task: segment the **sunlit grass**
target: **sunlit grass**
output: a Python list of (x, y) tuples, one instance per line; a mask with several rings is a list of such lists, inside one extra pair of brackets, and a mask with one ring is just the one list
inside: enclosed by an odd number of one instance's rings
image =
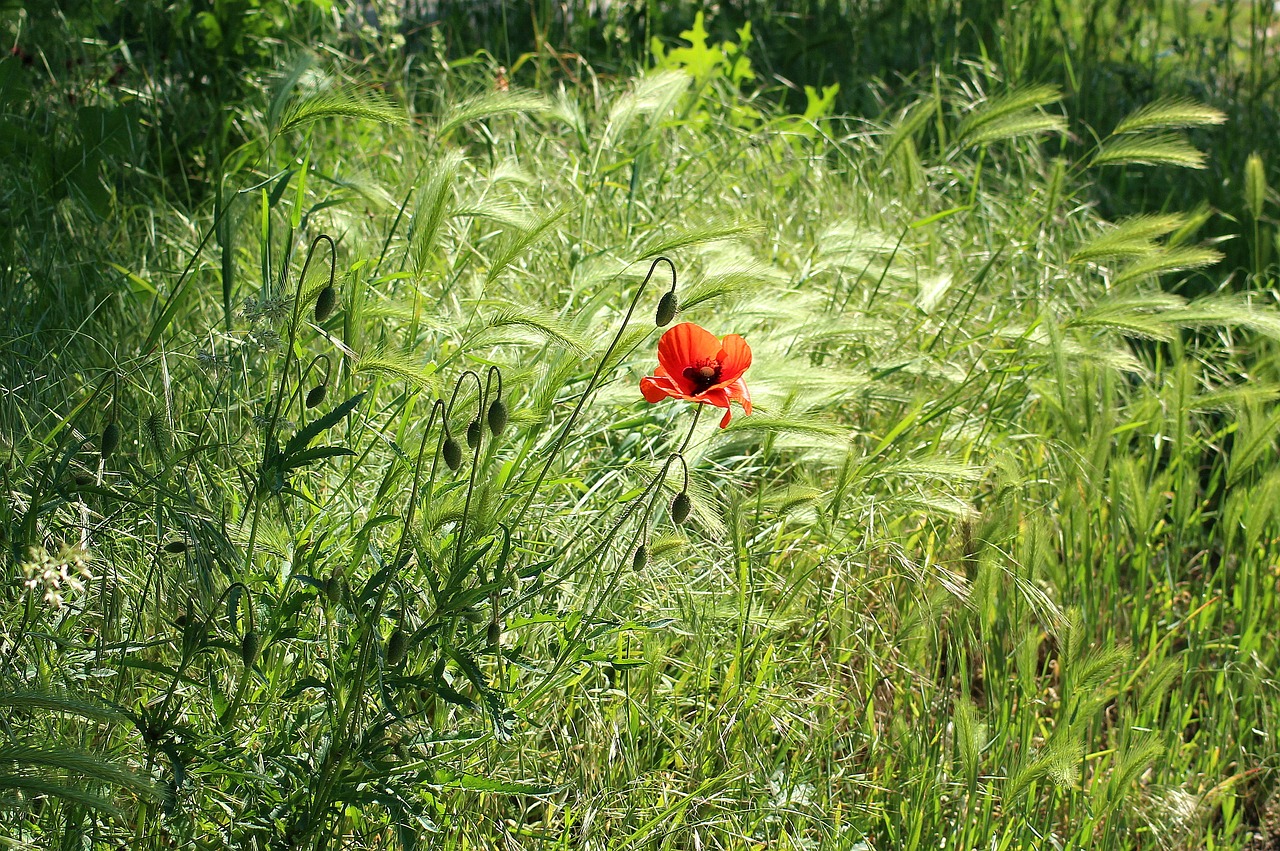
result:
[[(738, 92), (669, 71), (544, 92), (495, 92), (489, 72), (410, 68), (375, 96), (336, 65), (301, 63), (235, 118), (242, 137), (192, 207), (168, 192), (119, 191), (106, 218), (73, 193), (51, 205), (18, 180), (11, 195), (27, 212), (6, 267), (3, 530), (16, 566), (30, 545), (86, 544), (95, 580), (55, 610), (14, 578), (3, 595), (4, 838), (36, 845), (83, 834), (98, 845), (241, 847), (888, 848), (1246, 848), (1274, 786), (1278, 594), (1273, 341), (1280, 330), (1270, 291), (1190, 300), (1166, 293), (1157, 277), (1212, 265), (1192, 211), (1102, 222), (1090, 203), (1111, 169), (1198, 164), (1179, 128), (1221, 120), (1184, 104), (1141, 114), (1139, 126), (1070, 162), (1052, 156), (1066, 122), (1054, 87), (1007, 90), (996, 76), (945, 79), (881, 121), (824, 118), (801, 133), (793, 116), (744, 117)], [(655, 366), (653, 312), (670, 282), (661, 264), (625, 330), (623, 319), (656, 255), (672, 258), (683, 320), (750, 341), (753, 412), (718, 430), (714, 412), (642, 401), (637, 382)], [(668, 505), (684, 485), (679, 462), (660, 473), (686, 440), (691, 520), (673, 524)], [(501, 373), (505, 428), (488, 428), (494, 366)], [(332, 316), (313, 313), (331, 272), (337, 297)], [(102, 431), (118, 423), (120, 447), (102, 458)]]

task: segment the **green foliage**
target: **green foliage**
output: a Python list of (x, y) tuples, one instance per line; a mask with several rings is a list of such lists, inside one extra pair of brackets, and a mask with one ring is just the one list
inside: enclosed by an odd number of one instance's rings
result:
[[(700, 16), (654, 72), (611, 79), (548, 48), (498, 79), (487, 56), (362, 54), (372, 41), (319, 24), (320, 3), (298, 14), (324, 54), (276, 63), (281, 22), (263, 2), (268, 37), (222, 36), (186, 49), (219, 52), (202, 84), (171, 74), (172, 116), (232, 115), (190, 147), (158, 121), (160, 93), (64, 106), (11, 57), (0, 74), (6, 118), (56, 130), (47, 164), (82, 152), (107, 200), (40, 164), (37, 143), (7, 132), (0, 300), (0, 529), (8, 581), (0, 587), (0, 841), (38, 847), (69, 836), (95, 847), (407, 847), (1248, 848), (1274, 789), (1280, 492), (1276, 307), (1260, 261), (1244, 294), (1177, 292), (1230, 248), (1204, 236), (1231, 214), (1271, 230), (1265, 149), (1239, 170), (1230, 209), (1147, 207), (1108, 222), (1099, 212), (1143, 163), (1195, 166), (1218, 113), (1181, 99), (1121, 110), (1110, 135), (1078, 132), (1071, 83), (1019, 85), (1015, 68), (954, 64), (910, 82), (877, 117), (841, 118), (835, 86), (808, 87), (803, 115), (748, 89), (773, 59), (747, 29), (721, 42)], [(636, 383), (656, 368), (654, 313), (670, 291), (684, 320), (750, 341), (752, 405), (723, 430), (682, 403), (645, 404)], [(939, 24), (995, 6), (909, 4), (896, 21)], [(1123, 19), (1115, 5), (1093, 6), (1100, 20), (1062, 19), (1071, 39)], [(269, 84), (250, 71), (269, 61), (284, 71)]]

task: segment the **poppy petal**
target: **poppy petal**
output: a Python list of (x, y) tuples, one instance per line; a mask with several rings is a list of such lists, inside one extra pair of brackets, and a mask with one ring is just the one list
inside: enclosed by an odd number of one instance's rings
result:
[(730, 403), (730, 397), (726, 388), (717, 386), (696, 397), (696, 401), (707, 403), (717, 407), (728, 408)]
[(752, 405), (749, 392), (744, 380), (740, 378), (727, 388), (730, 398), (739, 401), (743, 408), (744, 413), (748, 415), (752, 414)]
[(653, 376), (641, 378), (640, 387), (643, 396), (649, 403), (655, 403), (670, 397), (680, 397), (684, 395), (680, 389), (669, 376)]
[(729, 334), (724, 339), (718, 352), (718, 358), (721, 367), (720, 380), (723, 383), (731, 382), (739, 378), (751, 364), (752, 360), (751, 350), (744, 338), (736, 334)]
[(725, 413), (721, 420), (719, 424), (719, 428), (723, 429), (727, 427), (731, 419), (731, 408), (726, 407)]
[(688, 395), (694, 395), (696, 389), (690, 380), (684, 378), (685, 369), (716, 360), (720, 349), (720, 341), (709, 331), (693, 323), (681, 323), (667, 330), (660, 339), (658, 347), (658, 357), (660, 365), (681, 387)]

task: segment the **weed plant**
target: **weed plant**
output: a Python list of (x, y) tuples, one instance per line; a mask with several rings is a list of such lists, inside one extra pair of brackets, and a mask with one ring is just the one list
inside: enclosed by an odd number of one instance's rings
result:
[[(982, 65), (938, 75), (882, 121), (793, 116), (743, 96), (731, 74), (703, 79), (680, 58), (649, 74), (531, 89), (485, 65), (400, 64), (377, 92), (328, 57), (299, 54), (266, 89), (235, 105), (236, 137), (213, 143), (207, 193), (173, 194), (150, 147), (104, 154), (99, 175), (130, 162), (139, 175), (97, 202), (76, 192), (52, 198), (6, 159), (10, 217), (4, 264), (3, 532), (8, 580), (0, 594), (0, 836), (19, 847), (464, 848), (1244, 848), (1266, 829), (1276, 772), (1277, 487), (1274, 341), (1280, 328), (1269, 285), (1189, 300), (1163, 290), (1160, 279), (1210, 267), (1220, 256), (1197, 238), (1206, 214), (1155, 210), (1107, 223), (1093, 203), (1119, 170), (1194, 169), (1206, 161), (1184, 134), (1222, 121), (1217, 110), (1169, 101), (1137, 110), (1078, 156), (1055, 144), (1069, 124), (1057, 87), (1013, 86)], [(682, 320), (750, 341), (753, 411), (722, 428), (687, 404), (646, 405), (637, 382), (654, 368), (655, 310), (673, 290)], [(1260, 224), (1271, 202), (1263, 172), (1250, 195)]]

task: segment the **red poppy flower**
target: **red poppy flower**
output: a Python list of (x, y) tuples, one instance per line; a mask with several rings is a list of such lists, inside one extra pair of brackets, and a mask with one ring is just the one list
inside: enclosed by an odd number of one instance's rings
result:
[(669, 397), (725, 408), (726, 412), (720, 423), (720, 428), (725, 428), (731, 419), (730, 400), (738, 401), (747, 415), (752, 411), (750, 397), (742, 376), (752, 362), (751, 351), (745, 340), (737, 334), (729, 334), (721, 340), (708, 331), (693, 323), (682, 323), (667, 330), (660, 339), (658, 347), (659, 364), (654, 375), (641, 379), (640, 388), (645, 399), (652, 404)]

